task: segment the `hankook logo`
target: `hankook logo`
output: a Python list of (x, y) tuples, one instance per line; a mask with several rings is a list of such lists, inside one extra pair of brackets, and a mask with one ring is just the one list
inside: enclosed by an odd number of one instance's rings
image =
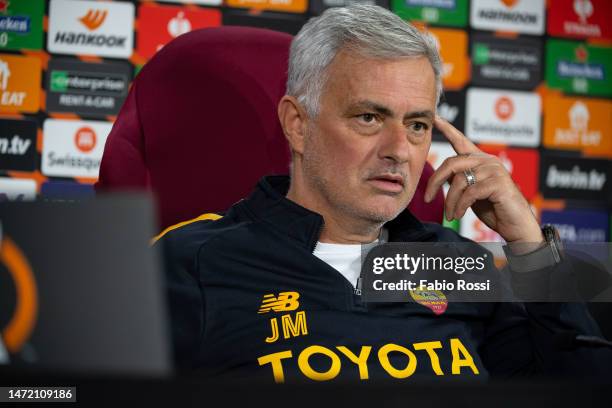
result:
[(477, 29), (511, 31), (522, 33), (540, 35), (544, 33), (544, 26), (545, 4), (545, 0), (472, 0), (471, 5), (470, 17), (472, 27)]
[(85, 27), (91, 31), (98, 29), (104, 22), (108, 13), (106, 10), (94, 10), (90, 9), (85, 16), (78, 19)]
[(49, 10), (48, 50), (53, 53), (94, 55), (123, 58), (127, 58), (132, 54), (134, 25), (134, 5), (128, 2), (94, 3), (88, 1), (68, 0), (51, 0)]

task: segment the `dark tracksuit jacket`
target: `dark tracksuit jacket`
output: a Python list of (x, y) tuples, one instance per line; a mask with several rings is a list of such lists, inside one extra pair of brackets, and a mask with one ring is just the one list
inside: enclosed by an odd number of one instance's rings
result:
[[(323, 217), (284, 198), (290, 182), (287, 176), (264, 177), (249, 197), (236, 203), (221, 219), (195, 221), (167, 233), (155, 244), (163, 247), (166, 257), (167, 288), (175, 359), (179, 369), (194, 370), (219, 378), (253, 378), (272, 382), (393, 380), (410, 382), (421, 378), (486, 380), (490, 377), (509, 377), (538, 374), (582, 376), (611, 376), (612, 351), (586, 346), (562, 351), (556, 345), (557, 333), (569, 330), (600, 336), (599, 329), (580, 303), (450, 303), (444, 313), (438, 315), (419, 303), (365, 304), (343, 275), (312, 254), (323, 226)], [(422, 223), (405, 210), (395, 219), (386, 224), (391, 242), (470, 242), (451, 230), (436, 224)]]

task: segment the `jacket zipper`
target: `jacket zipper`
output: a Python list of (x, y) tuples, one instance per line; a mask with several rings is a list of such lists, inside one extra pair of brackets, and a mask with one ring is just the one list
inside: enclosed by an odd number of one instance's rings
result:
[[(353, 295), (357, 296), (361, 296), (361, 277), (358, 277), (355, 288), (352, 288), (353, 294)], [(324, 223), (322, 223), (317, 235), (317, 238), (314, 246), (311, 252), (313, 255), (316, 250), (319, 241), (318, 238), (319, 238), (324, 227)], [(345, 280), (345, 282), (347, 278), (341, 277)], [(347, 281), (347, 285), (348, 283), (350, 286), (350, 282)]]

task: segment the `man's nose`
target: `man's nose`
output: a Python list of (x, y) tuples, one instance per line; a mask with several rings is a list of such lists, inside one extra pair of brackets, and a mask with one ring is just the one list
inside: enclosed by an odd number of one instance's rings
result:
[(379, 153), (380, 158), (397, 163), (403, 163), (409, 160), (410, 154), (410, 144), (408, 138), (407, 129), (403, 123), (393, 123), (385, 127), (383, 134), (380, 140)]

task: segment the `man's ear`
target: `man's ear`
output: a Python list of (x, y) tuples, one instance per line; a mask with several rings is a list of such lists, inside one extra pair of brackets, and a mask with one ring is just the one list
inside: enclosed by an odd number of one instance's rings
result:
[(308, 119), (306, 111), (297, 100), (297, 99), (286, 94), (280, 101), (277, 109), (279, 120), (285, 136), (289, 144), (291, 151), (299, 154), (303, 153), (305, 131)]

